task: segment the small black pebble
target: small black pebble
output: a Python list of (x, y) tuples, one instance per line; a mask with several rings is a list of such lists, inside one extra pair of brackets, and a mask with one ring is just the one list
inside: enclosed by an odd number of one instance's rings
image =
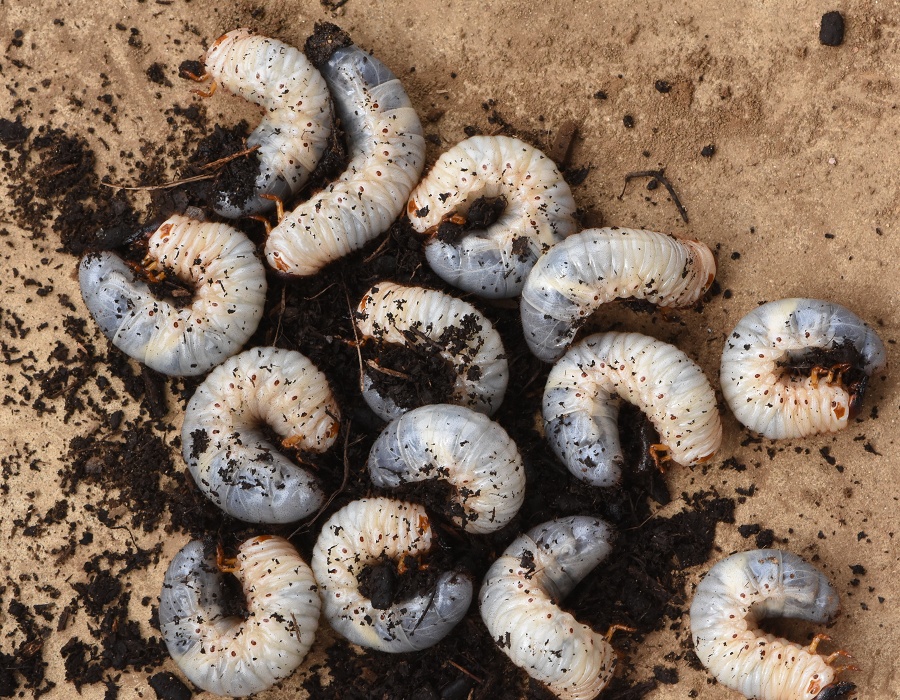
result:
[(708, 144), (702, 148), (700, 153), (702, 157), (711, 158), (715, 154), (716, 148), (714, 144)]
[(654, 179), (652, 179), (646, 184), (646, 189), (651, 191), (657, 189), (659, 185), (658, 181)]
[(843, 43), (845, 27), (843, 16), (837, 11), (831, 11), (823, 15), (821, 19), (819, 38), (821, 44), (828, 46), (838, 46)]
[(635, 121), (633, 116), (626, 114), (623, 118), (623, 123), (624, 127), (630, 129), (634, 127)]
[(606, 92), (602, 90), (599, 90), (594, 93), (593, 97), (596, 99), (601, 100), (605, 100), (609, 97), (608, 96)]
[(732, 260), (736, 260), (740, 259), (741, 255), (739, 252), (735, 251), (730, 256)]
[(669, 82), (662, 80), (656, 80), (654, 84), (655, 89), (659, 92), (664, 94), (671, 92), (672, 86)]

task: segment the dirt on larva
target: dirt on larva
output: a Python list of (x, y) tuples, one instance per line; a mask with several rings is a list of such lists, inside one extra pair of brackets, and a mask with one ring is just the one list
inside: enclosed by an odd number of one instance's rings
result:
[[(635, 330), (675, 344), (697, 361), (716, 387), (722, 343), (739, 318), (762, 302), (795, 295), (831, 299), (851, 308), (881, 333), (892, 355), (900, 322), (890, 282), (896, 277), (897, 156), (885, 149), (896, 128), (894, 93), (900, 80), (895, 3), (846, 7), (842, 43), (820, 44), (821, 6), (735, 7), (727, 16), (697, 0), (676, 6), (638, 7), (625, 2), (456, 4), (311, 2), (289, 7), (269, 0), (225, 4), (202, 0), (150, 0), (115, 4), (55, 1), (9, 5), (0, 17), (0, 349), (4, 372), (0, 425), (0, 697), (169, 698), (207, 697), (180, 676), (161, 639), (156, 609), (164, 570), (177, 549), (194, 537), (233, 554), (240, 541), (262, 532), (288, 536), (308, 561), (320, 524), (350, 500), (377, 494), (364, 470), (368, 450), (383, 425), (360, 398), (360, 371), (371, 361), (386, 369), (379, 387), (406, 404), (448, 395), (454, 379), (437, 355), (357, 343), (352, 316), (364, 292), (382, 279), (437, 289), (472, 302), (501, 333), (510, 366), (510, 388), (495, 418), (520, 446), (528, 478), (525, 505), (509, 527), (487, 536), (469, 535), (452, 525), (445, 486), (409, 484), (399, 495), (428, 504), (438, 539), (433, 555), (400, 573), (388, 562), (367, 572), (363, 584), (384, 603), (428, 585), (445, 566), (463, 566), (478, 580), (516, 534), (556, 515), (599, 514), (619, 532), (613, 552), (562, 604), (600, 632), (616, 624), (634, 628), (612, 638), (622, 663), (603, 699), (730, 699), (734, 694), (714, 684), (694, 654), (686, 613), (695, 583), (712, 562), (735, 550), (772, 546), (788, 549), (819, 565), (838, 587), (843, 609), (823, 650), (849, 649), (864, 672), (846, 674), (864, 697), (892, 697), (898, 689), (888, 649), (899, 626), (893, 520), (898, 492), (894, 426), (900, 394), (891, 370), (869, 380), (860, 416), (842, 434), (785, 442), (765, 441), (744, 431), (723, 406), (724, 448), (707, 465), (656, 470), (646, 451), (657, 439), (637, 411), (624, 410), (621, 425), (629, 466), (617, 489), (595, 490), (569, 476), (540, 437), (540, 400), (549, 367), (528, 353), (515, 302), (486, 302), (451, 289), (430, 272), (418, 237), (403, 218), (370, 245), (308, 279), (289, 279), (270, 271), (265, 317), (249, 345), (272, 345), (302, 351), (327, 375), (343, 412), (342, 432), (334, 449), (310, 462), (331, 501), (311, 522), (273, 528), (243, 524), (222, 514), (195, 488), (181, 457), (180, 416), (201, 379), (170, 379), (136, 364), (107, 342), (84, 309), (75, 272), (79, 254), (113, 246), (139, 264), (142, 227), (187, 209), (214, 218), (207, 201), (215, 177), (245, 182), (259, 170), (252, 153), (239, 156), (259, 112), (222, 91), (205, 100), (190, 93), (208, 45), (227, 30), (246, 25), (300, 47), (320, 20), (337, 24), (398, 74), (423, 121), (429, 164), (454, 143), (477, 133), (514, 135), (559, 158), (584, 224), (644, 227), (701, 240), (720, 252), (718, 283), (701, 310), (637, 313), (626, 304), (611, 304), (580, 331)], [(512, 665), (486, 633), (475, 607), (441, 644), (412, 656), (358, 651), (323, 627), (302, 669), (259, 698), (550, 698), (548, 692)], [(341, 172), (348, 158), (339, 123), (329, 150), (298, 202)], [(802, 643), (822, 628), (778, 622), (776, 629)], [(261, 248), (266, 236), (263, 222), (243, 218), (235, 223)], [(166, 279), (155, 288), (160, 295), (187, 304), (184, 286)], [(628, 174), (660, 172), (690, 216), (686, 222), (661, 179)], [(484, 202), (483, 221), (496, 215), (496, 203)], [(813, 354), (810, 364), (841, 360)]]

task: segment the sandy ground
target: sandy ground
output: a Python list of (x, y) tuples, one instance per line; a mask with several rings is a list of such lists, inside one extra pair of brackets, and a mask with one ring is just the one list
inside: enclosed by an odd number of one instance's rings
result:
[[(569, 120), (579, 127), (569, 161), (593, 168), (574, 193), (590, 224), (637, 226), (689, 235), (719, 249), (721, 294), (682, 327), (664, 331), (700, 363), (716, 385), (723, 340), (737, 321), (760, 302), (794, 295), (840, 301), (878, 327), (895, 365), (894, 343), (900, 333), (900, 309), (895, 292), (900, 172), (895, 146), (900, 125), (895, 92), (900, 80), (899, 2), (843, 2), (847, 41), (835, 49), (818, 43), (821, 3), (740, 3), (726, 9), (702, 0), (683, 3), (553, 0), (536, 3), (515, 0), (402, 3), (350, 0), (335, 13), (316, 2), (216, 2), (205, 0), (28, 3), (0, 0), (0, 117), (21, 117), (28, 126), (53, 125), (84, 135), (98, 155), (97, 171), (122, 184), (134, 181), (119, 153), (137, 153), (169, 134), (165, 110), (197, 100), (176, 73), (181, 60), (201, 58), (206, 43), (233, 27), (246, 25), (300, 46), (318, 19), (335, 21), (400, 75), (419, 113), (444, 113), (425, 128), (448, 144), (462, 140), (466, 124), (490, 131), (490, 110), (546, 145)], [(737, 532), (739, 523), (760, 523), (795, 553), (817, 558), (840, 592), (844, 611), (829, 632), (836, 648), (850, 649), (862, 670), (848, 675), (866, 699), (897, 697), (900, 687), (893, 655), (900, 626), (898, 568), (894, 534), (899, 497), (896, 440), (900, 394), (895, 372), (874, 380), (861, 419), (839, 435), (774, 444), (742, 444), (749, 434), (728, 414), (720, 460), (733, 455), (747, 471), (675, 468), (668, 475), (673, 495), (698, 488), (756, 488), (755, 495), (738, 506), (735, 526), (720, 525), (716, 539), (722, 554), (753, 546)], [(19, 523), (30, 512), (44, 514), (59, 498), (58, 473), (72, 437), (98, 427), (76, 417), (64, 423), (60, 397), (49, 402), (59, 410), (39, 416), (32, 407), (35, 379), (58, 340), (77, 350), (60, 329), (65, 313), (87, 319), (74, 275), (75, 259), (58, 251), (54, 233), (38, 239), (19, 227), (0, 189), (0, 313), (6, 399), (0, 407), (0, 450), (4, 490), (0, 496), (0, 575), (0, 650), (9, 654), (22, 638), (9, 608), (10, 600), (49, 605), (44, 650), (53, 697), (73, 697), (58, 650), (71, 636), (86, 633), (84, 614), (55, 631), (73, 583), (86, 580), (82, 565), (92, 548), (84, 547), (62, 565), (55, 564), (59, 539), (89, 528), (94, 534), (93, 548), (124, 548), (132, 535), (143, 548), (164, 541), (160, 561), (131, 578), (133, 617), (147, 623), (168, 560), (185, 538), (104, 528), (84, 506), (97, 498), (90, 488), (80, 489), (63, 521), (47, 525), (44, 539), (24, 538)], [(737, 697), (679, 660), (679, 683), (661, 686), (648, 697), (659, 700), (694, 697), (716, 700)], [(650, 192), (639, 179), (622, 193), (626, 172), (664, 167), (691, 219), (684, 224), (662, 187)], [(650, 669), (678, 647), (672, 630), (653, 635), (629, 657), (638, 670)], [(211, 119), (228, 125), (255, 112), (234, 97), (218, 96), (206, 103)], [(120, 676), (120, 698), (153, 697), (144, 672)], [(172, 86), (151, 84), (145, 72), (154, 63), (162, 64)], [(259, 698), (294, 697), (299, 681), (295, 678)], [(82, 698), (101, 698), (106, 688), (98, 684), (83, 687)], [(14, 329), (13, 314), (25, 320), (26, 335)], [(174, 402), (169, 421), (178, 427), (180, 406)], [(62, 308), (60, 294), (68, 295), (76, 310)], [(652, 323), (641, 316), (634, 327), (652, 330)], [(700, 156), (708, 144), (716, 146), (713, 157)], [(654, 87), (660, 79), (672, 87), (667, 93)], [(429, 159), (441, 150), (430, 143)]]

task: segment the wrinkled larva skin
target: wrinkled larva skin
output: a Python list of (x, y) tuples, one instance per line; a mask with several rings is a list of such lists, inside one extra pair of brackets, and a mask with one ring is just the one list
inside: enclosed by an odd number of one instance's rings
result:
[(852, 415), (851, 394), (839, 383), (829, 383), (820, 379), (814, 387), (812, 377), (790, 376), (778, 363), (800, 356), (811, 348), (832, 349), (846, 342), (852, 343), (864, 363), (861, 368), (868, 377), (886, 366), (886, 349), (875, 331), (851, 311), (835, 303), (811, 299), (793, 298), (768, 303), (756, 308), (742, 319), (728, 338), (723, 351), (720, 376), (723, 395), (738, 420), (752, 430), (770, 439), (793, 438), (842, 430)]
[(542, 360), (552, 362), (559, 358), (574, 338), (578, 329), (602, 304), (621, 298), (641, 299), (660, 306), (675, 308), (694, 305), (712, 284), (716, 273), (716, 263), (711, 251), (702, 243), (644, 230), (616, 228), (588, 229), (568, 237), (540, 258), (526, 279), (520, 308), (525, 337), (531, 351)]
[(232, 358), (212, 372), (196, 391), (186, 409), (182, 430), (183, 456), (196, 483), (208, 498), (230, 515), (244, 521), (258, 523), (288, 523), (310, 516), (321, 506), (324, 497), (316, 478), (283, 455), (266, 438), (261, 429), (266, 424), (283, 439), (283, 446), (310, 452), (323, 452), (333, 445), (339, 430), (340, 413), (325, 375), (307, 358), (299, 352), (266, 347), (250, 349)]
[(179, 278), (194, 287), (194, 298), (189, 306), (178, 308), (166, 301), (155, 298), (148, 286), (114, 253), (107, 251), (87, 254), (79, 264), (79, 281), (86, 306), (106, 337), (117, 347), (131, 357), (162, 373), (173, 376), (193, 376), (203, 374), (238, 351), (255, 331), (262, 316), (267, 286), (264, 267), (258, 258), (253, 243), (242, 233), (226, 224), (202, 222), (174, 215), (163, 223), (149, 239), (147, 256)]
[(191, 541), (174, 557), (166, 573), (160, 598), (159, 615), (161, 633), (174, 660), (190, 681), (203, 689), (222, 696), (242, 697), (262, 691), (290, 675), (299, 667), (314, 641), (321, 605), (312, 571), (289, 542), (280, 537), (260, 536), (246, 541), (241, 545), (234, 574), (241, 584), (246, 601), (246, 618), (235, 616), (226, 617), (223, 612), (224, 574), (217, 569), (215, 555), (205, 556), (202, 541)]
[(691, 631), (699, 659), (720, 683), (751, 698), (762, 700), (812, 700), (835, 680), (835, 672), (822, 657), (787, 640), (763, 633), (758, 627), (757, 621), (769, 617), (790, 617), (821, 623), (829, 622), (838, 613), (839, 601), (837, 593), (822, 573), (799, 557), (789, 552), (771, 549), (738, 553), (716, 563), (697, 586), (690, 611)]
[(595, 486), (604, 487), (615, 485), (619, 480), (624, 459), (619, 438), (618, 419), (620, 399), (636, 405), (647, 415), (675, 462), (690, 465), (708, 460), (721, 445), (722, 429), (714, 391), (701, 368), (675, 346), (641, 334), (611, 332), (591, 335), (571, 347), (552, 369), (545, 386), (542, 409), (546, 436), (556, 454), (573, 475)]
[(520, 295), (527, 274), (541, 254), (577, 229), (574, 217), (576, 206), (569, 187), (552, 161), (544, 153), (517, 139), (505, 136), (476, 136), (461, 142), (442, 155), (412, 194), (407, 207), (407, 212), (414, 229), (421, 234), (436, 226), (447, 216), (457, 214), (465, 216), (473, 202), (481, 198), (506, 197), (507, 205), (500, 218), (485, 229), (468, 231), (457, 240), (445, 242), (433, 236), (426, 242), (425, 251), (430, 266), (445, 281), (461, 289), (487, 298), (508, 298)]
[(488, 571), (480, 591), (480, 614), (491, 636), (513, 663), (544, 684), (562, 700), (591, 700), (606, 687), (613, 675), (617, 661), (614, 650), (603, 636), (559, 608), (558, 603), (596, 566), (607, 557), (611, 549), (611, 530), (602, 520), (585, 516), (569, 516), (547, 522), (518, 537)]
[(367, 566), (379, 564), (385, 557), (399, 562), (406, 554), (416, 557), (428, 552), (432, 544), (432, 529), (424, 509), (421, 505), (383, 498), (370, 498), (353, 501), (333, 515), (323, 527), (313, 551), (312, 566), (323, 602), (325, 616), (333, 629), (355, 644), (380, 651), (398, 653), (418, 651), (432, 646), (445, 637), (467, 612), (472, 599), (473, 587), (471, 577), (461, 572), (446, 572), (439, 577), (434, 588), (407, 600), (397, 602), (385, 610), (375, 609), (370, 600), (360, 593), (357, 577)]
[(313, 275), (326, 265), (362, 247), (385, 231), (404, 210), (409, 194), (419, 179), (424, 163), (425, 145), (421, 124), (401, 83), (383, 63), (355, 45), (337, 49), (328, 61), (320, 67), (334, 101), (336, 112), (349, 143), (350, 162), (342, 175), (322, 191), (290, 212), (271, 232), (266, 243), (265, 254), (269, 265), (279, 271), (298, 276)]
[(261, 195), (273, 195), (284, 200), (301, 189), (323, 154), (331, 134), (333, 118), (331, 98), (324, 78), (300, 50), (275, 39), (252, 35), (249, 29), (242, 28), (231, 31), (216, 40), (207, 53), (206, 68), (215, 81), (231, 92), (263, 107), (263, 119), (246, 141), (248, 147), (258, 146), (260, 169), (255, 185), (255, 193), (245, 202), (235, 202), (233, 194), (225, 191), (215, 191), (213, 208), (220, 215), (229, 218), (251, 215), (273, 208), (275, 203)]
[(381, 488), (396, 488), (402, 484), (437, 479), (446, 480), (455, 490), (453, 501), (463, 509), (463, 514), (454, 516), (453, 521), (469, 532), (480, 534), (496, 531), (506, 525), (517, 513), (524, 499), (525, 485), (524, 466), (516, 445), (501, 426), (482, 414), (461, 406), (439, 404), (417, 408), (392, 421), (382, 432), (371, 449), (367, 464), (372, 483)]
[[(442, 334), (474, 321), (479, 330), (468, 337), (466, 345), (451, 352), (443, 346), (437, 351), (455, 368), (457, 375), (453, 402), (491, 416), (502, 403), (508, 381), (508, 364), (500, 336), (489, 321), (476, 309), (466, 302), (438, 291), (381, 282), (366, 293), (358, 306), (356, 317), (357, 328), (362, 338), (397, 344), (409, 344), (408, 332), (412, 331), (439, 345)], [(363, 397), (372, 410), (386, 421), (397, 418), (407, 410), (377, 393), (367, 374), (364, 378)]]

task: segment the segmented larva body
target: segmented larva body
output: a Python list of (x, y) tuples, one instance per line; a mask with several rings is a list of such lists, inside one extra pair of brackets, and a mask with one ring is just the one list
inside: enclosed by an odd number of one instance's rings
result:
[(480, 614), (491, 636), (513, 663), (544, 684), (562, 700), (591, 700), (606, 687), (613, 675), (617, 661), (614, 650), (603, 636), (575, 619), (573, 615), (560, 609), (558, 603), (596, 566), (607, 557), (611, 549), (611, 531), (604, 521), (586, 516), (569, 516), (546, 522), (519, 536), (487, 572), (480, 591)]
[(757, 621), (767, 617), (791, 617), (822, 623), (830, 621), (839, 610), (839, 597), (823, 573), (793, 553), (770, 549), (736, 553), (715, 564), (697, 586), (690, 611), (691, 631), (700, 662), (724, 685), (757, 700), (813, 700), (835, 681), (835, 671), (823, 657), (788, 640), (764, 633), (758, 628)]
[(331, 98), (324, 78), (300, 50), (275, 39), (253, 35), (245, 27), (226, 33), (214, 42), (206, 55), (206, 69), (216, 82), (231, 92), (262, 107), (264, 112), (263, 119), (247, 139), (247, 147), (257, 147), (260, 166), (253, 193), (244, 201), (241, 195), (223, 190), (215, 191), (213, 207), (218, 214), (230, 218), (249, 215), (272, 208), (275, 202), (262, 196), (269, 194), (284, 200), (301, 189), (323, 154), (331, 134), (333, 117)]
[[(356, 315), (356, 323), (362, 339), (404, 345), (416, 342), (428, 342), (454, 369), (457, 374), (452, 402), (490, 415), (501, 405), (508, 381), (508, 364), (500, 336), (489, 321), (471, 304), (438, 291), (386, 282), (381, 282), (366, 293), (359, 304)], [(374, 412), (385, 420), (397, 418), (409, 409), (399, 406), (390, 397), (379, 394), (367, 373), (364, 377), (363, 397)]]
[(517, 513), (524, 499), (525, 485), (524, 466), (516, 445), (501, 426), (482, 414), (461, 406), (438, 404), (414, 409), (391, 422), (382, 432), (371, 449), (367, 464), (372, 483), (381, 488), (397, 488), (400, 484), (438, 479), (446, 480), (454, 489), (452, 500), (455, 505), (453, 521), (469, 532), (480, 534), (496, 531), (506, 525)]
[(358, 576), (367, 566), (379, 564), (386, 558), (399, 561), (408, 555), (417, 557), (428, 552), (432, 545), (432, 529), (424, 508), (420, 505), (384, 498), (369, 498), (352, 502), (334, 514), (323, 527), (313, 551), (312, 564), (323, 603), (325, 615), (333, 629), (355, 644), (384, 652), (399, 653), (422, 650), (435, 644), (448, 634), (466, 613), (472, 598), (472, 580), (467, 574), (452, 571), (441, 574), (433, 588), (404, 601), (396, 602), (386, 609), (377, 609), (359, 590)]
[(325, 376), (311, 361), (299, 352), (267, 347), (250, 349), (232, 358), (212, 372), (196, 391), (186, 409), (182, 430), (183, 456), (196, 483), (208, 498), (230, 515), (241, 520), (258, 523), (287, 523), (308, 517), (322, 505), (323, 494), (317, 480), (307, 470), (297, 466), (268, 441), (261, 429), (266, 425), (283, 438), (282, 446), (310, 452), (323, 452), (332, 446), (339, 430), (340, 412)]
[(421, 124), (401, 83), (383, 63), (353, 44), (338, 49), (319, 67), (327, 83), (349, 144), (350, 162), (342, 175), (322, 191), (287, 214), (269, 235), (265, 249), (267, 261), (275, 269), (296, 276), (312, 276), (326, 265), (360, 248), (385, 231), (403, 211), (409, 195), (419, 178), (424, 164), (425, 145)]
[(176, 376), (190, 376), (203, 374), (239, 350), (256, 329), (262, 316), (267, 286), (264, 267), (257, 257), (254, 245), (244, 234), (226, 224), (201, 222), (182, 216), (172, 216), (149, 237), (147, 258), (194, 287), (194, 297), (191, 305), (180, 308), (153, 295), (148, 285), (116, 254), (106, 251), (85, 255), (79, 266), (79, 281), (85, 304), (104, 334), (117, 347), (131, 357), (164, 374)]
[(793, 364), (817, 364), (815, 351), (838, 352), (867, 377), (886, 366), (886, 349), (875, 331), (851, 311), (835, 303), (811, 299), (793, 298), (768, 303), (756, 308), (742, 319), (728, 338), (723, 352), (720, 375), (723, 395), (732, 411), (742, 424), (769, 439), (792, 438), (842, 430), (855, 413), (865, 388), (865, 380), (850, 391), (841, 380), (834, 382), (814, 376), (796, 376), (788, 372), (785, 366)]
[(671, 308), (687, 307), (697, 302), (711, 285), (716, 274), (716, 263), (711, 251), (702, 243), (644, 230), (616, 228), (586, 230), (570, 236), (542, 256), (528, 275), (522, 294), (520, 310), (526, 340), (532, 352), (542, 360), (550, 362), (559, 358), (574, 338), (577, 331), (601, 305), (619, 298), (632, 298)]
[(619, 400), (623, 399), (637, 406), (647, 415), (674, 461), (689, 465), (708, 460), (721, 446), (722, 429), (714, 392), (702, 369), (675, 346), (638, 333), (612, 332), (592, 335), (573, 345), (551, 370), (545, 386), (542, 409), (546, 436), (556, 454), (575, 476), (595, 486), (606, 487), (619, 482), (623, 460), (618, 427)]
[(191, 541), (175, 556), (166, 573), (160, 598), (159, 615), (161, 633), (174, 660), (190, 681), (203, 689), (222, 696), (242, 697), (262, 691), (290, 675), (299, 667), (314, 641), (321, 605), (312, 571), (289, 542), (280, 537), (259, 536), (243, 542), (233, 572), (242, 586), (246, 604), (245, 616), (226, 616), (223, 610), (224, 574), (217, 568), (215, 555), (205, 555), (202, 541)]
[(425, 244), (426, 257), (433, 270), (448, 283), (483, 297), (494, 298), (516, 297), (520, 294), (527, 274), (541, 254), (576, 230), (575, 212), (576, 206), (569, 187), (552, 161), (544, 153), (517, 139), (505, 136), (474, 136), (458, 144), (442, 155), (412, 194), (407, 207), (408, 215), (415, 230), (422, 234), (435, 228), (449, 216), (465, 217), (473, 203), (483, 198), (504, 197), (507, 204), (500, 217), (484, 229), (468, 230), (453, 241), (445, 241), (434, 234)]

